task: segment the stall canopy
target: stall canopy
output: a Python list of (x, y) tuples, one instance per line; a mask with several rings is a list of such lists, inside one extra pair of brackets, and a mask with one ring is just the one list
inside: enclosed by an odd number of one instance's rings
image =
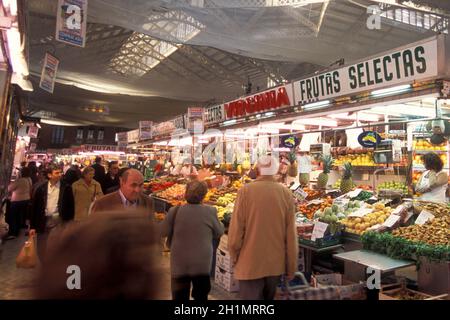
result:
[[(440, 32), (448, 32), (449, 9), (444, 5), (434, 6), (431, 1), (427, 6), (416, 7), (413, 2), (399, 1), (394, 7), (390, 1), (348, 0), (203, 0), (158, 1), (136, 0), (89, 0), (85, 48), (68, 45), (55, 40), (56, 13), (58, 1), (48, 0), (31, 0), (25, 2), (30, 68), (34, 89), (29, 95), (30, 112), (46, 111), (52, 113), (56, 119), (71, 121), (76, 124), (96, 124), (134, 127), (139, 120), (152, 120), (158, 122), (171, 118), (190, 105), (211, 105), (243, 95), (250, 80), (252, 92), (346, 62), (355, 60), (425, 38)], [(41, 90), (38, 84), (46, 51), (60, 59), (53, 95)], [(380, 29), (369, 29), (366, 24), (371, 14), (367, 7), (376, 5), (379, 9)], [(106, 111), (100, 114), (88, 110), (91, 105), (103, 106)]]

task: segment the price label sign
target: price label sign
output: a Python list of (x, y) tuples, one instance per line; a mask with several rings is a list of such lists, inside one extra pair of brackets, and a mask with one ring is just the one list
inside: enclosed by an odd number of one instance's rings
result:
[(308, 195), (303, 189), (299, 188), (298, 188), (294, 191), (294, 195), (298, 200), (303, 201)]
[(300, 183), (296, 182), (289, 188), (294, 191), (295, 190), (299, 188), (300, 187)]
[(406, 208), (402, 205), (398, 206), (392, 213), (392, 214), (397, 215), (398, 215)]
[(317, 239), (323, 238), (326, 231), (328, 227), (328, 225), (329, 224), (318, 221), (317, 220), (314, 224), (314, 228), (311, 236), (311, 240), (314, 241)]
[(383, 224), (383, 226), (390, 228), (394, 226), (400, 219), (401, 218), (400, 216), (395, 214), (391, 214), (386, 220)]
[(415, 224), (424, 225), (427, 221), (432, 220), (436, 217), (433, 214), (425, 210), (423, 210), (419, 215), (415, 222)]
[(362, 189), (355, 189), (355, 190), (348, 193), (347, 194), (349, 198), (353, 198), (358, 196), (362, 191)]
[(350, 217), (363, 217), (371, 213), (372, 213), (373, 209), (371, 208), (361, 208), (357, 210), (348, 215)]
[(316, 200), (312, 200), (307, 203), (307, 206), (312, 205), (320, 204), (324, 201), (323, 200), (315, 199)]

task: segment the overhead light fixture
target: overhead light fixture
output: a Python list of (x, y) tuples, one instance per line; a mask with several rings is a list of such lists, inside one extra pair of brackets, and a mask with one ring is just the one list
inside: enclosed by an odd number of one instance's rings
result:
[(321, 101), (304, 105), (302, 106), (303, 110), (309, 110), (321, 108), (329, 105), (330, 104), (330, 100), (323, 100), (325, 101)]
[(329, 117), (334, 119), (351, 120), (353, 121), (357, 119), (361, 121), (364, 121), (375, 122), (379, 121), (379, 116), (375, 114), (372, 114), (362, 113), (361, 112), (357, 114), (355, 113), (351, 114), (347, 113), (332, 114), (327, 117)]
[(232, 125), (237, 123), (237, 120), (235, 119), (231, 120), (230, 120), (223, 122), (223, 126), (227, 126)]
[(329, 119), (319, 118), (304, 118), (306, 119), (302, 119), (296, 120), (292, 123), (295, 124), (303, 124), (317, 126), (332, 127), (336, 127), (338, 126), (337, 121)]
[(37, 123), (36, 125), (40, 130), (41, 128), (41, 127), (40, 123)]
[(385, 89), (376, 90), (371, 92), (371, 95), (375, 97), (380, 97), (388, 95), (396, 94), (405, 92), (410, 90), (411, 89), (411, 85), (409, 84), (407, 85), (402, 85)]

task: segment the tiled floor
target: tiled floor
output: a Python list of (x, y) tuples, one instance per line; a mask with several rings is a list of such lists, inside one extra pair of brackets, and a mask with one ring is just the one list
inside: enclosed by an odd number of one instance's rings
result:
[[(15, 239), (7, 241), (0, 245), (0, 300), (9, 300), (13, 299), (18, 300), (22, 300), (33, 299), (32, 293), (34, 277), (37, 273), (37, 269), (17, 269), (15, 263), (15, 259), (27, 238), (23, 235)], [(161, 295), (157, 298), (165, 300), (171, 299), (170, 286), (170, 271), (169, 258), (168, 254), (162, 253), (161, 268), (163, 270), (164, 286), (161, 290)], [(223, 300), (238, 299), (237, 293), (230, 293), (217, 286), (211, 280), (212, 286), (209, 298), (212, 300)]]

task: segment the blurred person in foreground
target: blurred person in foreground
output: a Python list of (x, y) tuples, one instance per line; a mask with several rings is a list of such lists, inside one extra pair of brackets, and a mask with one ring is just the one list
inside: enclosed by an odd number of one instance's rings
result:
[[(40, 269), (35, 295), (36, 299), (157, 299), (160, 292), (162, 270), (159, 270), (160, 260), (157, 232), (153, 230), (155, 226), (144, 211), (125, 212), (105, 212), (101, 215), (96, 216), (52, 233), (53, 241), (49, 243), (45, 268)], [(79, 266), (79, 284), (76, 279), (76, 270), (68, 271), (68, 266)], [(68, 290), (68, 284), (74, 286), (78, 284), (81, 289)]]
[(231, 258), (235, 264), (234, 273), (235, 279), (239, 280), (239, 289), (242, 299), (249, 300), (273, 300), (276, 292), (276, 288), (280, 281), (280, 275), (287, 275), (291, 280), (297, 270), (298, 245), (295, 224), (295, 207), (292, 194), (288, 188), (276, 182), (274, 176), (279, 168), (278, 159), (268, 156), (263, 156), (258, 159), (256, 168), (258, 176), (257, 180), (245, 186), (239, 190), (231, 220), (228, 235), (228, 246)]
[(72, 184), (72, 188), (73, 192), (75, 208), (75, 214), (74, 221), (80, 221), (88, 217), (90, 207), (93, 202), (98, 198), (103, 196), (101, 185), (96, 181), (94, 179), (95, 170), (91, 167), (85, 167), (82, 173), (82, 177), (77, 181)]
[(37, 247), (40, 260), (43, 262), (48, 235), (53, 228), (62, 223), (73, 220), (74, 214), (74, 200), (71, 186), (61, 181), (62, 171), (58, 166), (50, 166), (47, 173), (48, 181), (39, 185), (36, 190), (32, 200), (32, 208), (30, 216), (30, 223), (31, 229), (35, 229), (38, 235), (37, 240)]
[(161, 236), (166, 237), (172, 234), (172, 238), (170, 247), (171, 253), (170, 257), (171, 271), (171, 282), (172, 296), (173, 300), (186, 301), (190, 299), (192, 282), (192, 297), (198, 301), (206, 301), (211, 288), (210, 279), (210, 275), (213, 252), (213, 239), (219, 239), (224, 231), (224, 227), (219, 221), (217, 215), (217, 211), (214, 207), (201, 204), (207, 192), (207, 186), (205, 182), (194, 180), (187, 184), (185, 196), (187, 204), (180, 207), (174, 207), (170, 209), (161, 227)]
[(129, 169), (124, 172), (120, 178), (120, 189), (117, 191), (106, 195), (94, 202), (92, 210), (92, 215), (94, 215), (106, 211), (112, 211), (126, 209), (139, 209), (146, 210), (151, 216), (153, 218), (154, 211), (152, 199), (143, 193), (143, 188), (144, 178), (141, 172), (135, 169)]

